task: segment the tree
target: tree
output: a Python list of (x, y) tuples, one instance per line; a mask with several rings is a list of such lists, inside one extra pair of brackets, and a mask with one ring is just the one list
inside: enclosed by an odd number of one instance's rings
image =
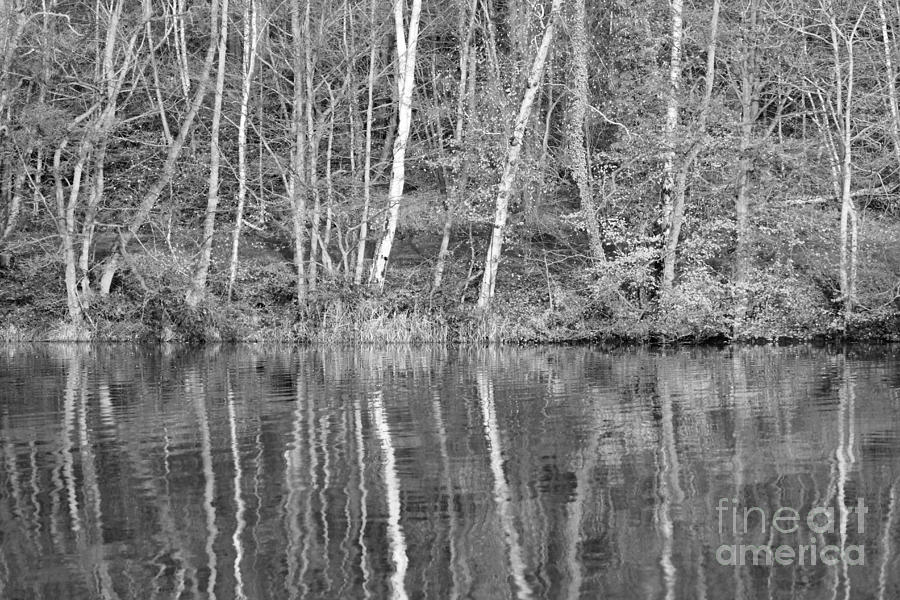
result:
[(739, 99), (740, 111), (739, 140), (737, 174), (737, 192), (735, 196), (736, 245), (734, 269), (734, 282), (736, 290), (735, 312), (736, 316), (736, 330), (740, 329), (747, 302), (746, 290), (749, 268), (749, 231), (750, 175), (753, 165), (751, 154), (754, 124), (759, 116), (760, 108), (759, 98), (760, 88), (758, 65), (758, 47), (757, 38), (758, 32), (759, 0), (750, 0), (743, 15), (745, 33), (739, 48), (738, 72), (740, 77)]
[(306, 129), (304, 121), (305, 75), (306, 64), (304, 46), (308, 41), (310, 0), (307, 0), (306, 15), (301, 28), (299, 0), (293, 0), (290, 4), (293, 60), (293, 87), (291, 121), (292, 140), (291, 153), (291, 166), (288, 187), (288, 195), (290, 199), (293, 234), (294, 261), (296, 272), (297, 300), (300, 307), (306, 302), (307, 288), (304, 259), (306, 204), (307, 191), (304, 187), (303, 178), (306, 171), (305, 153), (306, 149)]
[(215, 222), (219, 200), (219, 172), (221, 159), (220, 134), (225, 75), (228, 34), (228, 0), (222, 0), (221, 13), (221, 24), (219, 30), (218, 63), (216, 85), (214, 93), (212, 122), (210, 130), (210, 170), (208, 180), (207, 204), (201, 243), (201, 254), (193, 276), (190, 290), (186, 293), (186, 303), (190, 306), (197, 306), (204, 298), (206, 291), (206, 282), (210, 265), (215, 227)]
[(720, 0), (714, 0), (709, 31), (704, 82), (704, 90), (696, 126), (696, 136), (683, 159), (676, 173), (670, 222), (664, 242), (663, 269), (661, 288), (663, 294), (670, 292), (674, 281), (678, 245), (685, 208), (685, 198), (688, 178), (694, 163), (707, 143), (706, 132), (714, 83), (717, 38)]
[(383, 287), (387, 263), (389, 259), (399, 217), (399, 210), (405, 179), (405, 159), (407, 143), (409, 136), (412, 113), (412, 97), (414, 86), (415, 68), (422, 0), (412, 0), (408, 30), (404, 31), (404, 1), (398, 0), (394, 5), (395, 36), (398, 64), (399, 65), (397, 87), (399, 107), (397, 133), (394, 145), (389, 197), (388, 215), (386, 220), (385, 231), (377, 250), (369, 281)]
[(258, 27), (258, 10), (256, 0), (245, 0), (243, 16), (243, 29), (242, 40), (243, 44), (242, 65), (242, 80), (240, 114), (238, 129), (238, 194), (229, 267), (229, 276), (226, 295), (230, 302), (237, 273), (240, 236), (243, 223), (243, 214), (248, 189), (247, 178), (248, 174), (247, 155), (247, 131), (249, 106), (259, 38)]
[[(127, 252), (127, 247), (147, 220), (162, 192), (175, 176), (176, 165), (186, 141), (192, 130), (195, 119), (203, 102), (209, 82), (211, 67), (216, 54), (218, 43), (218, 37), (211, 33), (204, 61), (199, 73), (199, 80), (177, 136), (168, 148), (165, 160), (159, 174), (143, 195), (136, 211), (129, 220), (124, 229), (120, 231), (117, 241), (103, 268), (100, 284), (100, 294), (108, 295), (121, 257)], [(219, 0), (211, 0), (210, 9), (210, 32), (217, 31)]]
[(573, 177), (577, 185), (590, 245), (592, 258), (599, 262), (605, 262), (605, 257), (590, 172), (585, 132), (587, 112), (590, 105), (590, 98), (588, 64), (589, 40), (587, 36), (586, 25), (587, 15), (585, 7), (585, 0), (575, 0), (573, 13), (569, 20), (570, 45), (572, 50), (572, 75), (574, 87), (568, 117), (567, 132), (569, 156)]
[(522, 148), (522, 144), (533, 104), (543, 78), (544, 69), (554, 34), (555, 24), (562, 7), (562, 0), (553, 0), (541, 42), (534, 57), (530, 73), (514, 124), (512, 136), (507, 149), (495, 204), (493, 229), (484, 263), (484, 271), (477, 303), (478, 310), (485, 312), (489, 309), (494, 296), (497, 273), (502, 250), (503, 237), (508, 214), (509, 200), (514, 187)]
[(671, 23), (669, 72), (664, 130), (665, 148), (661, 190), (662, 210), (662, 228), (663, 262), (667, 259), (667, 241), (672, 235), (674, 211), (676, 136), (680, 112), (680, 102), (679, 93), (681, 85), (682, 70), (683, 0), (670, 0), (670, 15)]
[(366, 119), (366, 129), (364, 145), (363, 186), (363, 205), (360, 219), (357, 252), (354, 270), (354, 284), (359, 285), (362, 281), (368, 232), (369, 211), (371, 199), (372, 157), (372, 132), (374, 113), (375, 64), (377, 47), (376, 40), (376, 0), (369, 0), (370, 49), (368, 61)]

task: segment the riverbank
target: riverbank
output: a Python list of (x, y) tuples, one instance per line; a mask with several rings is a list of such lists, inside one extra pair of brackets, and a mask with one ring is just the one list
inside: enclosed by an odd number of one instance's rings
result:
[[(655, 305), (654, 310), (613, 318), (592, 306), (589, 298), (569, 293), (564, 304), (530, 301), (525, 289), (500, 294), (490, 315), (475, 315), (472, 304), (460, 304), (456, 298), (388, 287), (381, 295), (371, 290), (321, 290), (302, 312), (295, 303), (262, 304), (244, 299), (229, 303), (212, 296), (197, 308), (188, 307), (181, 296), (169, 290), (138, 300), (117, 294), (93, 301), (82, 324), (69, 323), (59, 313), (52, 319), (36, 305), (25, 305), (6, 310), (0, 330), (0, 341), (178, 342), (183, 343), (247, 342), (348, 344), (383, 343), (547, 344), (570, 343), (639, 344), (690, 344), (744, 342), (851, 341), (900, 342), (900, 317), (893, 310), (861, 316), (845, 330), (836, 314), (802, 305), (802, 311), (750, 315), (736, 334), (734, 318), (725, 312), (717, 313), (708, 305), (677, 309), (673, 298)], [(818, 318), (809, 320), (811, 311)]]
[[(0, 269), (0, 341), (117, 341), (337, 343), (681, 343), (830, 340), (900, 341), (900, 254), (895, 252), (900, 226), (887, 218), (868, 217), (861, 238), (856, 310), (847, 324), (841, 319), (837, 275), (837, 210), (805, 206), (772, 205), (761, 217), (748, 282), (740, 289), (733, 283), (729, 264), (732, 245), (727, 231), (708, 232), (685, 246), (674, 288), (660, 298), (652, 268), (653, 238), (621, 239), (607, 249), (603, 262), (588, 258), (586, 233), (547, 213), (523, 217), (504, 252), (490, 314), (474, 314), (481, 266), (488, 237), (486, 223), (462, 221), (455, 229), (441, 286), (432, 292), (435, 262), (441, 243), (441, 222), (434, 217), (402, 231), (393, 250), (384, 291), (351, 283), (353, 271), (336, 256), (318, 264), (319, 275), (304, 307), (298, 309), (289, 242), (276, 237), (247, 234), (231, 301), (226, 300), (229, 249), (225, 243), (215, 246), (205, 301), (193, 309), (184, 302), (196, 256), (195, 229), (174, 227), (170, 238), (151, 238), (132, 250), (128, 265), (119, 271), (108, 297), (87, 296), (80, 325), (67, 322), (63, 267), (55, 248), (37, 248), (17, 256), (14, 266)], [(743, 314), (734, 314), (738, 295), (745, 297)]]

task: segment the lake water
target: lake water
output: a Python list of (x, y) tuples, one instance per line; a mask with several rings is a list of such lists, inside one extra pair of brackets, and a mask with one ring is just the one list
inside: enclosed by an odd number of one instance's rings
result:
[(180, 347), (25, 345), (0, 347), (0, 599), (38, 598), (489, 598), (899, 598), (900, 348), (862, 347), (840, 350), (805, 347), (603, 351), (592, 348), (280, 348), (248, 346), (194, 349)]

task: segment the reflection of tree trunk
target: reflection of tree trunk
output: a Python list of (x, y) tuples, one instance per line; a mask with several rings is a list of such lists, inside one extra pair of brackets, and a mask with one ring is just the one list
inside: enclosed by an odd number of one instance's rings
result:
[(193, 400), (199, 425), (202, 470), (204, 479), (204, 502), (203, 507), (206, 518), (206, 531), (207, 535), (205, 549), (208, 563), (209, 573), (206, 589), (209, 598), (215, 599), (215, 589), (217, 577), (217, 558), (214, 548), (215, 541), (219, 532), (216, 524), (215, 489), (215, 476), (212, 455), (212, 445), (206, 401), (205, 383), (197, 372), (188, 375), (190, 389), (189, 393)]
[(76, 391), (79, 387), (80, 371), (74, 364), (70, 364), (67, 370), (63, 409), (64, 425), (64, 442), (62, 450), (63, 458), (63, 478), (66, 490), (72, 530), (75, 535), (79, 535), (82, 527), (78, 502), (74, 469), (74, 446), (72, 438), (75, 434), (76, 420)]
[[(734, 454), (732, 458), (732, 470), (734, 477), (734, 490), (733, 497), (740, 499), (743, 493), (744, 483), (744, 463), (743, 459), (744, 443), (744, 437), (743, 432), (746, 407), (742, 405), (741, 397), (747, 392), (747, 384), (742, 351), (733, 348), (732, 353), (732, 382), (731, 406), (734, 422)], [(739, 561), (734, 567), (735, 598), (745, 598), (744, 588), (743, 568)], [(740, 528), (738, 531), (731, 531), (731, 539), (732, 543), (739, 545), (743, 542)]]
[(405, 585), (405, 581), (408, 564), (408, 556), (405, 538), (401, 523), (400, 483), (396, 468), (395, 453), (389, 427), (382, 400), (382, 392), (378, 391), (371, 399), (373, 424), (382, 449), (384, 462), (384, 472), (388, 511), (387, 534), (394, 571), (391, 577), (392, 597), (397, 600), (405, 600), (407, 596)]
[(660, 557), (660, 564), (666, 592), (665, 596), (666, 600), (674, 600), (677, 572), (673, 562), (674, 544), (674, 532), (671, 514), (672, 496), (671, 481), (673, 477), (673, 467), (669, 447), (663, 425), (658, 452), (657, 492), (659, 501), (655, 509), (655, 518), (659, 532), (662, 537), (662, 545)]
[(886, 522), (883, 527), (882, 538), (882, 562), (879, 570), (878, 587), (878, 600), (884, 600), (889, 576), (889, 567), (895, 557), (893, 549), (893, 533), (896, 510), (897, 498), (897, 488), (898, 480), (895, 478), (890, 488), (889, 496), (890, 500)]
[(242, 566), (244, 551), (242, 537), (246, 524), (244, 516), (245, 510), (245, 504), (242, 492), (242, 481), (243, 477), (234, 398), (234, 393), (231, 387), (230, 373), (227, 373), (227, 401), (231, 450), (234, 473), (234, 495), (236, 527), (232, 539), (235, 555), (233, 568), (235, 580), (235, 598), (245, 600)]
[(367, 550), (365, 540), (365, 533), (367, 522), (367, 491), (365, 483), (365, 442), (363, 434), (360, 402), (358, 393), (354, 400), (354, 425), (356, 452), (356, 467), (358, 474), (358, 487), (360, 512), (359, 523), (358, 544), (360, 552), (360, 569), (362, 576), (361, 584), (364, 598), (370, 598), (368, 583), (369, 574)]
[(580, 598), (582, 584), (584, 576), (583, 565), (579, 555), (581, 540), (581, 526), (584, 514), (585, 503), (589, 501), (592, 477), (600, 458), (600, 441), (602, 433), (600, 413), (596, 411), (588, 429), (590, 437), (587, 447), (583, 450), (577, 458), (580, 463), (575, 472), (575, 480), (576, 484), (575, 497), (571, 503), (567, 504), (568, 516), (566, 523), (566, 563), (568, 567), (570, 577), (567, 598), (575, 599)]
[(490, 465), (493, 477), (494, 499), (497, 509), (508, 555), (508, 561), (516, 591), (516, 597), (520, 599), (533, 598), (533, 593), (525, 577), (526, 571), (515, 523), (510, 490), (503, 468), (503, 454), (499, 428), (494, 401), (493, 384), (488, 374), (483, 369), (479, 369), (477, 374), (480, 405), (483, 422), (483, 429), (488, 446)]
[(284, 517), (287, 522), (286, 530), (288, 535), (286, 546), (286, 561), (287, 565), (286, 584), (289, 598), (293, 599), (299, 597), (299, 590), (297, 584), (298, 573), (300, 569), (299, 560), (302, 554), (297, 548), (304, 538), (304, 532), (301, 527), (299, 513), (301, 491), (304, 486), (300, 475), (302, 466), (302, 409), (304, 402), (304, 395), (302, 391), (303, 380), (299, 375), (295, 381), (297, 392), (293, 414), (291, 440), (285, 453), (285, 487), (287, 492), (284, 504)]
[[(855, 442), (855, 391), (851, 372), (846, 356), (842, 356), (843, 367), (842, 372), (842, 383), (839, 392), (839, 403), (838, 426), (839, 446), (836, 451), (837, 479), (836, 497), (838, 512), (838, 521), (839, 529), (838, 536), (840, 552), (840, 556), (845, 556), (845, 550), (847, 543), (847, 532), (850, 515), (846, 502), (846, 496), (845, 492), (850, 472), (855, 461), (853, 450)], [(837, 597), (839, 582), (843, 581), (845, 600), (849, 600), (851, 593), (851, 583), (848, 570), (849, 566), (847, 560), (840, 560), (841, 568), (841, 577), (835, 576), (833, 592), (833, 598)]]
[[(81, 377), (77, 420), (79, 424), (79, 450), (81, 457), (85, 508), (87, 545), (83, 548), (85, 556), (90, 559), (92, 573), (96, 573), (101, 597), (105, 600), (119, 598), (115, 591), (110, 573), (110, 565), (106, 558), (104, 550), (102, 503), (99, 478), (96, 469), (93, 447), (89, 437), (87, 422), (87, 378), (85, 373)], [(82, 369), (76, 357), (69, 368)]]
[[(310, 592), (310, 584), (307, 580), (307, 574), (317, 570), (310, 568), (321, 554), (314, 547), (316, 543), (315, 526), (313, 519), (313, 505), (314, 493), (317, 487), (318, 451), (316, 444), (316, 427), (314, 402), (315, 396), (308, 393), (309, 372), (306, 372), (302, 381), (298, 380), (298, 389), (304, 389), (303, 398), (306, 411), (305, 417), (306, 431), (305, 430), (307, 462), (305, 470), (305, 491), (303, 521), (305, 538), (301, 554), (302, 563), (298, 576), (300, 580), (301, 597), (307, 597)], [(314, 358), (316, 354), (312, 354), (309, 358)]]
[(442, 410), (440, 402), (440, 395), (436, 390), (432, 400), (432, 406), (439, 443), (439, 452), (441, 457), (444, 492), (447, 496), (449, 529), (450, 565), (452, 587), (450, 591), (450, 597), (456, 597), (460, 595), (460, 577), (458, 563), (460, 558), (456, 543), (459, 529), (455, 507), (453, 501), (456, 491), (451, 474), (451, 466), (447, 443), (447, 434), (442, 414)]
[(331, 471), (329, 446), (330, 424), (330, 410), (323, 410), (318, 423), (317, 432), (320, 439), (318, 447), (322, 455), (322, 470), (324, 477), (321, 485), (317, 485), (319, 498), (319, 518), (321, 525), (323, 542), (321, 556), (324, 564), (321, 571), (325, 580), (323, 588), (330, 592), (332, 584), (330, 573), (330, 526), (328, 516), (328, 512), (330, 504), (328, 497), (328, 490), (331, 484)]

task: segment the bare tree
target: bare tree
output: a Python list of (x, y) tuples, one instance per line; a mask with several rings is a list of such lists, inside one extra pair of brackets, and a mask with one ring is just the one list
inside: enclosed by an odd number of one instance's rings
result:
[[(209, 81), (212, 64), (216, 54), (219, 38), (211, 33), (204, 62), (199, 73), (199, 80), (196, 86), (187, 112), (184, 117), (178, 134), (168, 149), (164, 163), (159, 174), (142, 197), (137, 210), (120, 234), (114, 247), (103, 268), (100, 284), (100, 295), (108, 295), (121, 257), (127, 250), (127, 246), (146, 222), (163, 190), (173, 179), (177, 162), (204, 99)], [(219, 0), (211, 0), (210, 13), (210, 32), (218, 31)]]
[(671, 290), (674, 280), (677, 251), (684, 211), (688, 176), (694, 163), (706, 144), (706, 131), (715, 77), (715, 61), (720, 5), (720, 0), (714, 0), (712, 9), (707, 50), (704, 91), (696, 126), (696, 137), (682, 161), (676, 175), (673, 193), (672, 212), (667, 236), (664, 241), (665, 245), (661, 290), (664, 295)]
[(676, 144), (676, 136), (680, 113), (680, 92), (682, 72), (683, 12), (683, 0), (670, 0), (670, 15), (671, 21), (670, 42), (671, 46), (665, 120), (664, 125), (664, 141), (665, 145), (661, 195), (662, 212), (661, 216), (663, 247), (663, 252), (665, 255), (665, 240), (669, 239), (671, 233), (674, 203)]
[(554, 34), (556, 21), (562, 8), (562, 0), (553, 0), (542, 39), (534, 58), (524, 94), (514, 123), (513, 132), (507, 150), (495, 205), (493, 228), (484, 264), (484, 271), (477, 306), (479, 310), (485, 311), (489, 309), (494, 296), (496, 278), (502, 250), (503, 237), (508, 214), (509, 201), (515, 182), (524, 137), (533, 104), (543, 77), (544, 68)]
[(186, 295), (186, 303), (190, 306), (197, 306), (204, 298), (206, 291), (206, 283), (210, 264), (215, 228), (215, 222), (219, 199), (219, 187), (221, 152), (219, 145), (226, 62), (228, 35), (228, 0), (222, 0), (221, 15), (221, 22), (219, 30), (218, 63), (211, 129), (210, 130), (210, 170), (208, 180), (207, 206), (205, 214), (200, 258), (192, 279), (191, 287)]
[(311, 0), (307, 0), (307, 15), (301, 27), (299, 0), (291, 0), (291, 21), (294, 81), (293, 87), (291, 123), (292, 133), (291, 164), (288, 192), (291, 200), (291, 210), (293, 231), (294, 261), (297, 279), (297, 297), (300, 307), (306, 302), (307, 290), (304, 257), (306, 202), (307, 191), (303, 180), (306, 167), (305, 155), (306, 151), (306, 126), (304, 121), (305, 85), (305, 71), (306, 65), (304, 45), (308, 43), (307, 36), (309, 28), (308, 10)]
[(374, 104), (375, 63), (377, 46), (376, 41), (376, 8), (377, 0), (370, 0), (369, 9), (370, 41), (370, 47), (367, 82), (366, 130), (364, 148), (363, 183), (363, 206), (360, 218), (357, 253), (354, 271), (354, 283), (359, 285), (362, 281), (368, 232), (369, 210), (371, 201), (372, 153), (372, 135)]
[(397, 133), (394, 143), (392, 170), (389, 192), (389, 203), (385, 231), (377, 250), (369, 281), (383, 287), (387, 263), (389, 259), (399, 218), (399, 209), (405, 181), (405, 158), (411, 123), (416, 56), (422, 0), (412, 0), (408, 30), (404, 30), (405, 1), (399, 0), (394, 5), (394, 16), (396, 47), (399, 65), (397, 87), (399, 104)]
[(588, 64), (589, 41), (586, 29), (587, 14), (584, 0), (575, 0), (573, 13), (569, 19), (569, 33), (571, 49), (573, 94), (567, 121), (568, 154), (573, 177), (577, 185), (593, 260), (601, 262), (605, 261), (602, 238), (589, 168), (589, 159), (585, 133), (590, 98)]
[(242, 83), (240, 113), (238, 129), (238, 193), (229, 267), (229, 276), (227, 288), (227, 298), (230, 302), (237, 273), (240, 236), (243, 223), (243, 214), (248, 189), (247, 182), (247, 132), (248, 110), (256, 59), (259, 35), (257, 30), (258, 10), (256, 0), (245, 0), (243, 16), (243, 28)]

